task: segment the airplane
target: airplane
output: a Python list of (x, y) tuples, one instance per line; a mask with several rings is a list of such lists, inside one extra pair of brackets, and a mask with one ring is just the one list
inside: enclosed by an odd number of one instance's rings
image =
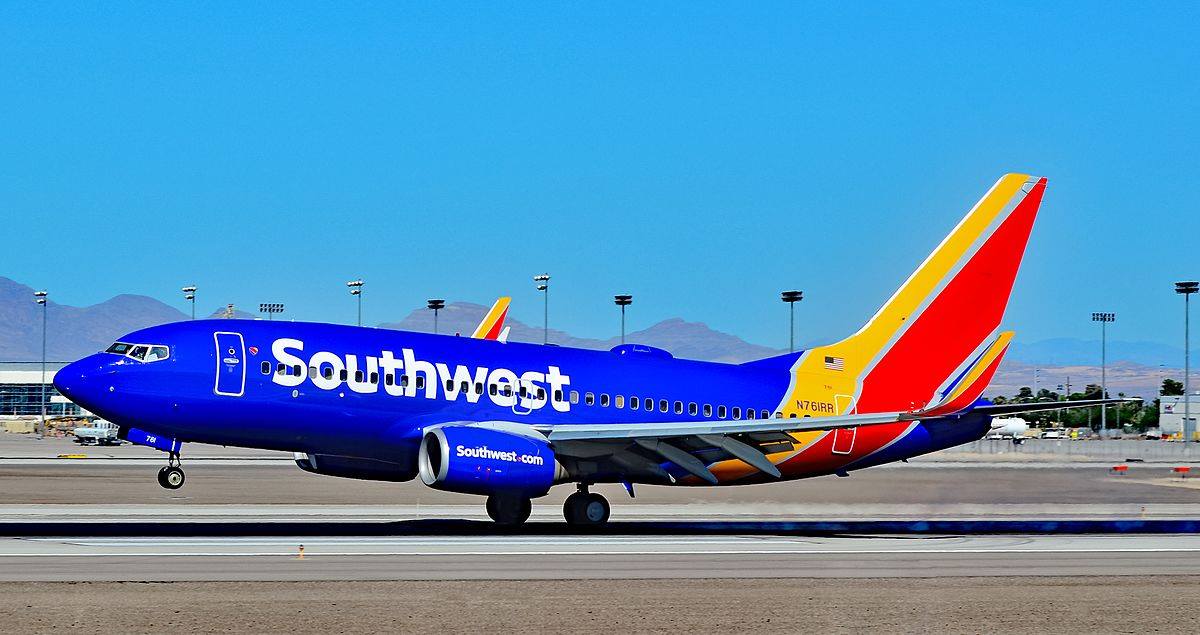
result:
[[(80, 406), (119, 425), (121, 437), (168, 453), (158, 483), (171, 490), (184, 485), (180, 451), (186, 442), (293, 451), (300, 469), (328, 476), (398, 482), (418, 479), (431, 488), (486, 496), (486, 510), (494, 522), (515, 527), (529, 518), (532, 501), (562, 483), (576, 486), (562, 508), (568, 524), (596, 528), (609, 520), (610, 504), (590, 486), (620, 482), (633, 497), (635, 485), (710, 486), (743, 485), (833, 475), (902, 460), (983, 438), (994, 416), (1064, 406), (1059, 403), (994, 405), (982, 397), (1014, 335), (998, 329), (1046, 186), (1046, 179), (1011, 173), (1000, 178), (864, 326), (839, 342), (740, 364), (675, 359), (666, 349), (627, 343), (605, 351), (317, 323), (196, 319), (131, 332), (106, 350), (65, 366), (53, 379), (59, 391)], [(1119, 398), (1070, 402), (1071, 408), (1117, 403)]]

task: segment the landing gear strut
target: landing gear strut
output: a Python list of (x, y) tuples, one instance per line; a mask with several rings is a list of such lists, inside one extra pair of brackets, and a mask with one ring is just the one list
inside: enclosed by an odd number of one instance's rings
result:
[(575, 527), (594, 527), (603, 525), (608, 521), (610, 514), (610, 506), (607, 500), (599, 494), (589, 492), (587, 484), (581, 483), (578, 487), (578, 491), (567, 498), (564, 504), (563, 512), (568, 525)]
[(531, 513), (531, 499), (516, 494), (494, 494), (487, 497), (486, 509), (490, 518), (498, 524), (508, 526), (519, 526), (527, 520)]
[(179, 454), (176, 452), (169, 453), (168, 465), (160, 469), (158, 476), (158, 483), (164, 488), (172, 490), (178, 489), (184, 484), (185, 476), (183, 471), (180, 466)]

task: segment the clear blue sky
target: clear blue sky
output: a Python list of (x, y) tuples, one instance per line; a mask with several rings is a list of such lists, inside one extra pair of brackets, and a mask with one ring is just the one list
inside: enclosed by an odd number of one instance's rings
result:
[(539, 324), (542, 308), (529, 276), (552, 272), (551, 321), (580, 335), (611, 336), (619, 325), (610, 294), (631, 291), (630, 330), (673, 316), (700, 320), (758, 343), (786, 346), (786, 310), (777, 292), (800, 287), (808, 297), (796, 311), (801, 341), (841, 336), (865, 320), (1003, 171), (1030, 171), (1052, 180), (1007, 320), (1025, 342), (1062, 335), (1092, 337), (1091, 310), (1118, 312), (1113, 337), (1174, 343), (1181, 338), (1181, 307), (1170, 282), (1200, 276), (1200, 14), (1192, 3), (899, 3), (890, 7), (757, 3), (348, 4), (343, 8), (255, 3), (6, 3), (0, 7), (0, 274), (50, 291), (57, 302), (84, 306), (123, 292), (151, 295), (185, 309), (178, 287), (196, 282), (205, 312), (228, 301), (250, 310), (263, 301), (282, 301), (297, 319), (353, 321), (354, 307), (343, 282), (364, 277), (366, 322), (395, 321), (430, 296), (487, 303), (500, 294), (514, 295), (513, 317)]

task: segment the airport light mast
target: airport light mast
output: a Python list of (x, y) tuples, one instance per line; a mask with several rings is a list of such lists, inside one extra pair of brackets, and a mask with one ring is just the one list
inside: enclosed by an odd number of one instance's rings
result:
[(548, 283), (551, 277), (548, 273), (544, 273), (532, 277), (536, 284), (536, 289), (543, 293), (544, 307), (544, 322), (543, 326), (544, 334), (544, 344), (548, 344)]
[(781, 293), (781, 300), (789, 305), (790, 320), (789, 325), (789, 352), (794, 352), (794, 307), (795, 303), (803, 299), (803, 291), (792, 290), (790, 291), (785, 291)]
[(181, 291), (184, 293), (184, 299), (190, 302), (191, 306), (191, 319), (195, 320), (195, 293), (198, 288), (194, 285), (182, 287)]
[(625, 310), (627, 306), (631, 305), (633, 296), (630, 294), (618, 294), (614, 296), (614, 303), (620, 307), (621, 311), (621, 343), (625, 344)]
[(438, 334), (438, 312), (445, 307), (445, 300), (441, 299), (429, 299), (427, 302), (427, 308), (434, 312), (434, 334)]
[(42, 342), (40, 402), (41, 408), (40, 424), (37, 433), (39, 440), (45, 434), (47, 409), (46, 404), (46, 352), (47, 330), (47, 291), (41, 290), (34, 292), (35, 302), (42, 307), (43, 318), (42, 323)]
[(258, 312), (267, 314), (269, 322), (273, 319), (274, 314), (282, 313), (284, 310), (284, 304), (280, 303), (260, 303)]
[(1184, 416), (1182, 430), (1183, 437), (1185, 444), (1190, 440), (1194, 433), (1190, 416), (1190, 397), (1189, 393), (1190, 387), (1189, 379), (1190, 371), (1190, 358), (1189, 343), (1190, 337), (1189, 326), (1189, 316), (1190, 310), (1189, 301), (1190, 295), (1200, 290), (1200, 282), (1192, 281), (1175, 282), (1175, 291), (1185, 297), (1185, 333), (1184, 341), (1185, 347), (1184, 382)]
[(350, 295), (357, 297), (357, 309), (358, 313), (357, 318), (357, 324), (360, 328), (362, 325), (362, 288), (364, 284), (363, 279), (357, 279), (345, 283), (350, 290)]
[[(1106, 378), (1106, 328), (1107, 324), (1115, 321), (1115, 313), (1107, 312), (1092, 312), (1092, 322), (1100, 322), (1102, 331), (1102, 381), (1101, 386), (1102, 390), (1101, 399), (1107, 399)], [(1100, 429), (1102, 438), (1106, 427), (1106, 406), (1101, 405), (1101, 418)]]

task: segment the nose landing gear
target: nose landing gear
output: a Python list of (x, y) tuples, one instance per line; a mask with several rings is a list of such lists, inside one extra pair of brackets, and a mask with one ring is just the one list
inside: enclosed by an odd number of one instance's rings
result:
[(158, 483), (164, 488), (172, 490), (179, 489), (184, 484), (185, 476), (183, 471), (180, 466), (180, 461), (178, 452), (171, 452), (168, 461), (168, 465), (160, 469), (158, 476)]

